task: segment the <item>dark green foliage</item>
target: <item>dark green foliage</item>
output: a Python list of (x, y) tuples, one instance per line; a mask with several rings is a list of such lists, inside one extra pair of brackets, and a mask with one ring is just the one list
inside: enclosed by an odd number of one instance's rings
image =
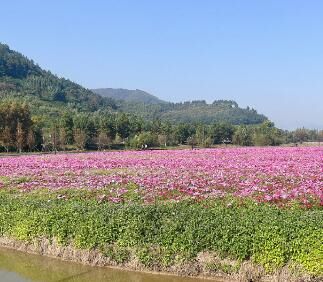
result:
[[(68, 149), (72, 146), (82, 149), (93, 149), (105, 147), (102, 143), (111, 144), (118, 137), (116, 143), (135, 142), (128, 139), (140, 135), (144, 131), (152, 132), (159, 141), (149, 143), (168, 145), (185, 144), (189, 138), (202, 146), (208, 146), (214, 144), (221, 143), (223, 139), (231, 139), (233, 127), (228, 124), (225, 129), (219, 121), (234, 124), (256, 124), (261, 122), (266, 118), (253, 110), (239, 108), (236, 102), (232, 101), (218, 100), (208, 105), (204, 100), (180, 103), (167, 103), (141, 90), (107, 89), (96, 90), (100, 94), (127, 100), (117, 102), (109, 97), (103, 97), (69, 80), (57, 77), (48, 71), (43, 70), (31, 60), (19, 53), (11, 50), (7, 45), (0, 44), (0, 104), (17, 103), (28, 105), (34, 122), (34, 131), (30, 133), (28, 128), (22, 128), (25, 132), (29, 132), (29, 145), (27, 145), (27, 137), (21, 138), (24, 142), (23, 148), (18, 149), (33, 150), (50, 150), (51, 148)], [(217, 122), (218, 127), (214, 127), (208, 132), (209, 128), (204, 127), (202, 131), (197, 129), (196, 122), (204, 126)], [(18, 146), (11, 141), (10, 146), (0, 147), (1, 150), (15, 150)], [(39, 132), (43, 132), (43, 142), (39, 142)], [(55, 124), (55, 140), (52, 140), (53, 126)], [(0, 116), (0, 132), (4, 124)]]
[[(43, 70), (31, 60), (19, 53), (11, 50), (7, 45), (0, 44), (0, 97), (21, 100), (27, 100), (34, 105), (41, 102), (47, 106), (46, 110), (38, 107), (33, 107), (33, 113), (41, 114), (47, 117), (52, 113), (56, 111), (60, 111), (68, 109), (72, 109), (90, 111), (94, 111), (104, 107), (115, 108), (115, 101), (109, 98), (104, 98), (83, 87), (64, 78), (59, 78), (48, 71)], [(48, 113), (49, 105), (53, 108)]]
[(121, 116), (120, 114), (116, 120), (116, 131), (119, 136), (123, 139), (128, 138), (131, 132), (131, 126), (129, 116), (125, 114), (121, 114)]
[(167, 102), (161, 100), (154, 96), (144, 91), (138, 89), (134, 90), (123, 89), (103, 88), (99, 89), (92, 89), (93, 92), (98, 94), (104, 97), (108, 97), (113, 99), (116, 100), (120, 100), (135, 103), (156, 104), (162, 103), (166, 103)]
[(174, 129), (174, 133), (175, 137), (179, 144), (184, 144), (187, 140), (187, 139), (195, 134), (195, 127), (189, 124), (180, 123), (182, 124), (178, 124)]
[(274, 127), (274, 123), (268, 120), (267, 120), (257, 127), (255, 127), (253, 137), (253, 143), (258, 146), (263, 146), (272, 145), (272, 146), (276, 145), (280, 145), (282, 142), (282, 132), (278, 129)]
[(158, 144), (157, 135), (154, 134), (150, 132), (143, 132), (138, 135), (134, 136), (131, 140), (129, 144), (132, 148), (144, 148), (145, 144), (146, 145), (149, 147), (154, 147), (158, 146)]
[(0, 44), (0, 110), (8, 108), (8, 105), (19, 105), (28, 108), (29, 116), (26, 120), (13, 111), (16, 120), (8, 127), (8, 122), (4, 120), (4, 115), (0, 113), (0, 151), (20, 151), (51, 150), (92, 149), (103, 149), (123, 146), (127, 144), (137, 148), (142, 141), (138, 142), (138, 135), (152, 146), (161, 146), (166, 147), (170, 145), (187, 144), (194, 146), (208, 147), (214, 144), (229, 143), (240, 145), (278, 145), (285, 142), (323, 141), (322, 132), (299, 129), (292, 133), (280, 131), (264, 116), (249, 108), (241, 109), (235, 101), (217, 100), (210, 104), (203, 100), (180, 103), (170, 103), (162, 101), (147, 93), (139, 90), (109, 89), (97, 90), (102, 94), (108, 92), (112, 95), (129, 100), (131, 95), (136, 102), (118, 101), (98, 95), (69, 80), (55, 76), (48, 71), (43, 70), (31, 60), (17, 52), (10, 50), (7, 45)]
[[(62, 244), (72, 244), (80, 248), (97, 248), (116, 262), (125, 262), (129, 257), (129, 251), (134, 250), (141, 262), (147, 266), (160, 265), (169, 265), (179, 262), (194, 259), (199, 252), (207, 251), (216, 253), (221, 256), (241, 261), (250, 259), (264, 266), (267, 271), (271, 272), (289, 262), (302, 266), (306, 271), (315, 275), (323, 275), (323, 253), (322, 244), (323, 232), (322, 209), (304, 210), (298, 208), (282, 209), (264, 204), (258, 204), (247, 201), (243, 203), (229, 199), (201, 202), (185, 201), (177, 203), (157, 203), (152, 205), (132, 204), (114, 204), (105, 202), (99, 203), (86, 192), (68, 192), (65, 198), (59, 200), (55, 194), (40, 194), (34, 193), (24, 195), (2, 191), (0, 195), (0, 234), (23, 240), (31, 240), (39, 238), (56, 238)], [(222, 271), (231, 271), (230, 266), (211, 266), (212, 267), (222, 267)]]
[(35, 65), (32, 61), (27, 58), (19, 53), (9, 49), (9, 46), (0, 43), (0, 77), (4, 76), (8, 76), (19, 79), (24, 78), (30, 75), (37, 75), (42, 72), (39, 66)]
[(242, 126), (238, 126), (233, 136), (233, 140), (232, 140), (234, 144), (242, 146), (249, 146), (253, 145), (253, 132), (252, 128), (248, 127), (245, 125), (240, 125)]
[(224, 141), (226, 140), (231, 142), (233, 138), (234, 131), (234, 127), (230, 124), (226, 123), (217, 123), (213, 125), (212, 126), (210, 130), (210, 136), (212, 139), (214, 144), (220, 144)]
[(239, 124), (258, 124), (266, 120), (266, 117), (257, 113), (254, 109), (245, 109), (239, 108), (235, 102), (219, 100), (214, 102), (213, 104), (208, 104), (204, 101), (196, 101), (180, 103), (168, 103), (154, 104), (122, 102), (119, 106), (123, 111), (139, 115), (148, 120), (160, 119), (169, 121), (172, 123), (200, 123), (209, 124), (221, 122), (225, 122), (236, 125)]
[(4, 147), (8, 152), (10, 148), (16, 148), (20, 151), (30, 145), (31, 141), (30, 134), (33, 134), (32, 127), (33, 123), (31, 117), (31, 113), (28, 105), (19, 103), (11, 102), (5, 102), (0, 105), (0, 145)]
[(73, 136), (74, 123), (72, 115), (68, 112), (65, 112), (62, 117), (60, 121), (60, 126), (63, 131), (64, 129), (65, 139), (65, 144), (73, 144), (74, 139)]
[(32, 110), (34, 114), (41, 115), (46, 119), (50, 119), (54, 116), (58, 116), (64, 111), (68, 110), (92, 112), (108, 108), (112, 110), (117, 110), (137, 115), (147, 120), (153, 120), (157, 118), (175, 123), (185, 123), (200, 122), (210, 124), (216, 122), (225, 121), (234, 124), (255, 124), (260, 123), (265, 120), (264, 116), (260, 115), (254, 110), (239, 108), (236, 102), (232, 101), (219, 100), (210, 105), (203, 101), (196, 101), (180, 103), (167, 103), (141, 90), (109, 89), (100, 89), (94, 90), (97, 94), (69, 80), (57, 77), (48, 71), (43, 70), (31, 60), (19, 53), (11, 50), (7, 45), (0, 44), (0, 97), (28, 101), (31, 105)]

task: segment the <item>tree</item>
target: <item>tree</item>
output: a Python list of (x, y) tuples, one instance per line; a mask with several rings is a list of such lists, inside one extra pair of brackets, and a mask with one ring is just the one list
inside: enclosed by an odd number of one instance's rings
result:
[(146, 145), (149, 147), (153, 147), (159, 144), (158, 143), (157, 135), (151, 132), (143, 132), (138, 135), (134, 136), (130, 141), (130, 146), (134, 148), (142, 148)]
[(104, 132), (111, 143), (116, 137), (116, 122), (115, 115), (108, 114), (104, 113), (99, 113), (99, 116), (96, 117), (96, 124), (100, 125), (99, 126), (99, 133), (100, 133)]
[(195, 130), (191, 125), (182, 123), (175, 127), (175, 136), (178, 142), (178, 144), (183, 144), (187, 141), (188, 137), (189, 137), (195, 134)]
[(208, 129), (206, 125), (202, 124), (198, 124), (196, 127), (196, 129), (195, 140), (198, 145), (205, 147), (206, 145), (206, 140), (208, 136)]
[(159, 143), (165, 146), (166, 148), (171, 142), (172, 141), (170, 137), (171, 136), (173, 131), (172, 124), (168, 121), (165, 122), (161, 124), (160, 132), (159, 136), (161, 136), (162, 142)]
[(300, 129), (296, 129), (294, 133), (294, 138), (295, 142), (299, 142), (302, 143), (308, 140), (308, 133), (306, 129), (304, 128), (298, 128)]
[(78, 149), (83, 150), (85, 149), (88, 139), (88, 137), (85, 131), (86, 130), (76, 128), (74, 131), (74, 137), (75, 143)]
[(211, 126), (210, 133), (211, 138), (213, 138), (213, 143), (216, 144), (222, 144), (224, 140), (228, 140), (232, 141), (233, 136), (234, 132), (234, 128), (231, 124), (225, 123), (216, 123)]
[(60, 126), (64, 131), (64, 135), (65, 139), (64, 144), (73, 144), (74, 140), (73, 139), (73, 130), (74, 124), (73, 119), (71, 113), (65, 111), (60, 121)]
[(239, 145), (242, 146), (249, 146), (253, 145), (253, 141), (252, 139), (253, 133), (250, 127), (243, 125), (237, 128), (233, 136), (233, 144)]
[(101, 130), (96, 138), (96, 142), (98, 150), (100, 150), (104, 149), (107, 145), (111, 144), (111, 139), (107, 136), (106, 132), (102, 131)]
[(323, 142), (323, 130), (320, 130), (318, 133), (318, 139), (319, 145), (322, 145), (320, 143)]
[(189, 136), (186, 141), (188, 145), (190, 145), (193, 151), (194, 145), (195, 147), (198, 143), (195, 135), (191, 136)]
[(159, 134), (157, 137), (159, 145), (159, 146), (163, 146), (167, 147), (167, 136), (162, 134)]
[(25, 133), (21, 122), (18, 121), (17, 125), (16, 136), (16, 147), (19, 153), (23, 152), (22, 151), (22, 149), (26, 141), (25, 137)]
[(67, 131), (63, 128), (59, 128), (58, 142), (60, 149), (61, 147), (64, 151), (65, 150), (67, 143), (68, 145), (68, 140), (66, 132)]
[(260, 125), (255, 127), (253, 138), (253, 141), (256, 146), (273, 146), (278, 145), (282, 143), (282, 132), (276, 128), (275, 129), (274, 123), (268, 120), (266, 120)]
[(58, 92), (54, 92), (52, 95), (52, 97), (53, 101), (66, 102), (66, 97), (65, 93), (64, 93), (60, 91), (56, 91)]
[(5, 126), (2, 132), (2, 135), (0, 139), (1, 140), (1, 144), (5, 149), (8, 154), (10, 147), (11, 146), (12, 146), (14, 142), (13, 143), (12, 136), (10, 130), (11, 129), (7, 126)]
[(56, 122), (54, 122), (51, 127), (50, 130), (50, 138), (52, 146), (53, 151), (54, 151), (56, 155), (56, 153), (58, 149), (60, 139), (59, 136), (59, 129)]
[(30, 129), (27, 136), (27, 146), (28, 146), (30, 153), (33, 150), (36, 144), (36, 141), (34, 133), (32, 129)]
[(6, 101), (0, 105), (0, 122), (1, 120), (0, 129), (0, 133), (1, 139), (0, 141), (9, 152), (9, 147), (16, 148), (20, 152), (22, 152), (23, 148), (26, 147), (26, 142), (28, 133), (32, 125), (31, 114), (28, 106), (29, 105), (10, 101)]
[(129, 137), (131, 128), (130, 127), (130, 122), (128, 116), (124, 113), (122, 113), (118, 115), (116, 122), (116, 129), (117, 133), (123, 140)]

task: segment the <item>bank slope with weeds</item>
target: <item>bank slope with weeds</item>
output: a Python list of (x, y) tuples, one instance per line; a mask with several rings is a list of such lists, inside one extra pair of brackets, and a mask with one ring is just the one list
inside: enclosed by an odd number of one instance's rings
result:
[(174, 272), (179, 274), (208, 276), (219, 275), (229, 275), (233, 278), (253, 279), (253, 281), (284, 274), (289, 279), (296, 279), (304, 278), (315, 281), (323, 277), (323, 211), (320, 207), (308, 210), (295, 206), (284, 209), (266, 204), (257, 204), (249, 200), (240, 201), (228, 198), (216, 200), (168, 202), (149, 204), (136, 203), (126, 204), (118, 204), (106, 202), (100, 202), (88, 192), (77, 191), (60, 194), (39, 192), (33, 193), (7, 191), (0, 191), (0, 236), (29, 244), (46, 240), (51, 244), (56, 244), (62, 248), (71, 248), (77, 250), (91, 250), (101, 257), (101, 264), (124, 266), (136, 269)]

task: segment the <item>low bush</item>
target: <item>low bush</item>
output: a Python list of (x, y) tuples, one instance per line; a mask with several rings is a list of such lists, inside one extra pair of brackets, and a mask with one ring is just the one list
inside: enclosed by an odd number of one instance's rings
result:
[[(180, 262), (193, 260), (201, 252), (213, 252), (223, 258), (229, 258), (239, 261), (250, 260), (261, 265), (270, 273), (287, 264), (296, 264), (312, 275), (323, 275), (323, 210), (319, 208), (308, 210), (297, 207), (283, 209), (265, 204), (258, 204), (247, 200), (243, 202), (230, 199), (207, 200), (202, 202), (190, 201), (156, 203), (149, 205), (133, 202), (129, 204), (100, 202), (94, 197), (90, 197), (83, 191), (68, 193), (63, 197), (53, 193), (26, 193), (4, 191), (0, 193), (0, 235), (26, 241), (42, 238), (55, 239), (65, 245), (71, 244), (78, 248), (91, 249), (98, 249), (118, 263), (124, 263), (130, 256), (129, 250), (133, 250), (141, 262), (147, 266), (162, 265), (167, 266)], [(225, 268), (224, 271), (232, 271)]]

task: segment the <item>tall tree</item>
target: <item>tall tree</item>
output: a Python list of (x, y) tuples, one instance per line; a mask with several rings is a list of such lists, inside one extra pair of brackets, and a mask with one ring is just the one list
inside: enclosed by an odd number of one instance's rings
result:
[(117, 133), (123, 140), (129, 137), (131, 130), (130, 126), (130, 122), (129, 117), (124, 113), (122, 113), (118, 115), (116, 122)]

